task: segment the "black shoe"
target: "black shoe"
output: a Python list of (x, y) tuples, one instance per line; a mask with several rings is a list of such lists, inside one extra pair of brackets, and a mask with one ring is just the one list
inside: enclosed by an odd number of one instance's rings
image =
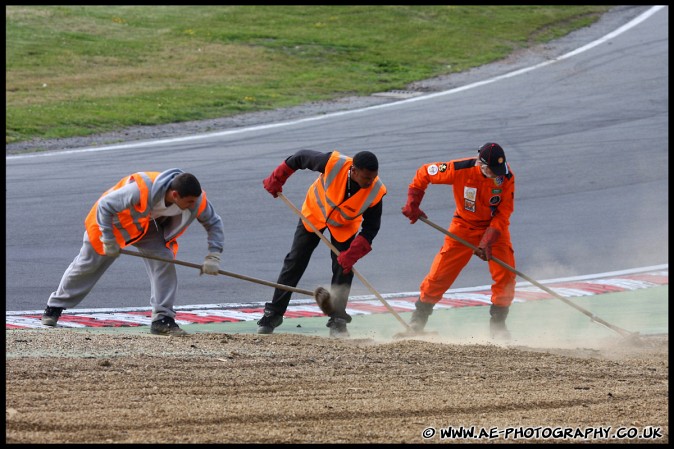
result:
[(492, 339), (497, 340), (507, 341), (511, 339), (511, 335), (504, 322), (498, 322), (491, 318), (490, 321), (490, 334)]
[(163, 318), (152, 322), (150, 330), (151, 333), (157, 335), (180, 336), (188, 335), (188, 333), (181, 329), (175, 321), (174, 318), (168, 317)]
[(331, 317), (326, 325), (330, 330), (329, 335), (333, 338), (347, 338), (350, 336), (347, 327), (347, 320), (343, 318), (338, 317), (334, 318)]
[(415, 303), (415, 309), (410, 320), (410, 327), (416, 332), (421, 332), (424, 328), (428, 320), (428, 317), (432, 314), (434, 305), (433, 303), (425, 303), (418, 299)]
[(509, 309), (508, 307), (502, 307), (491, 305), (490, 310), (490, 334), (492, 339), (506, 341), (511, 339), (511, 335), (507, 327), (505, 322), (508, 315)]
[(47, 306), (41, 318), (42, 325), (52, 326), (56, 326), (57, 323), (61, 315), (64, 308), (60, 307), (55, 307)]
[(263, 317), (257, 322), (258, 326), (257, 334), (272, 334), (275, 328), (281, 325), (283, 321), (283, 316), (278, 314), (270, 309), (265, 309)]

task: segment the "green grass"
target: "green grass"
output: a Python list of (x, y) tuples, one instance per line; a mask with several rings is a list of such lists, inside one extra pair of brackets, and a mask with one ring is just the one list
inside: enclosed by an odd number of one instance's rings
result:
[(609, 6), (6, 6), (6, 144), (38, 138), (56, 138), (88, 135), (138, 125), (152, 125), (213, 118), (298, 105), (303, 103), (405, 88), (412, 81), (459, 72), (506, 57), (513, 51), (557, 38), (594, 22)]

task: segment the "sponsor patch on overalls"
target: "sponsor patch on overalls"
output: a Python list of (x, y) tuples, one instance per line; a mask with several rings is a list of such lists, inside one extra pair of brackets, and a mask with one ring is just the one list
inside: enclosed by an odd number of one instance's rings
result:
[(473, 187), (464, 187), (464, 198), (466, 199), (474, 202), (476, 199), (477, 192), (477, 188)]

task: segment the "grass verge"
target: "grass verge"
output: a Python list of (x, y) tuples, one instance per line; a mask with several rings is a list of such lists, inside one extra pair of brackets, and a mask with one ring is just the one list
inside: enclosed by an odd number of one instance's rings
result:
[(90, 135), (139, 125), (153, 125), (222, 117), (356, 95), (401, 89), (411, 82), (462, 71), (506, 57), (514, 51), (560, 37), (576, 29), (592, 24), (610, 6), (275, 6), (6, 6), (6, 144), (40, 138), (59, 138)]

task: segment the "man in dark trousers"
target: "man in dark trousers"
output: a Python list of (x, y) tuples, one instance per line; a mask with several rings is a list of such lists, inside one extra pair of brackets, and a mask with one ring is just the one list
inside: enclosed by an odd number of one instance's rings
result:
[[(340, 253), (339, 257), (331, 251), (332, 265), (331, 298), (335, 312), (331, 314), (327, 324), (331, 337), (349, 337), (347, 325), (352, 318), (345, 312), (353, 276), (352, 267), (361, 258), (371, 251), (371, 245), (380, 228), (382, 212), (382, 199), (387, 189), (378, 177), (378, 161), (375, 155), (368, 151), (361, 151), (351, 158), (334, 151), (325, 153), (309, 150), (301, 150), (284, 160), (263, 182), (264, 188), (276, 198), (282, 190), (282, 186), (296, 170), (307, 169), (321, 173), (309, 189), (302, 207), (302, 214), (322, 233), (326, 228), (330, 230), (331, 242)], [(307, 267), (312, 254), (321, 239), (301, 218), (296, 229), (290, 252), (286, 255), (277, 283), (296, 287)], [(283, 317), (291, 298), (291, 292), (275, 289), (271, 302), (266, 303), (263, 317), (258, 322), (258, 334), (271, 334), (283, 321)]]

